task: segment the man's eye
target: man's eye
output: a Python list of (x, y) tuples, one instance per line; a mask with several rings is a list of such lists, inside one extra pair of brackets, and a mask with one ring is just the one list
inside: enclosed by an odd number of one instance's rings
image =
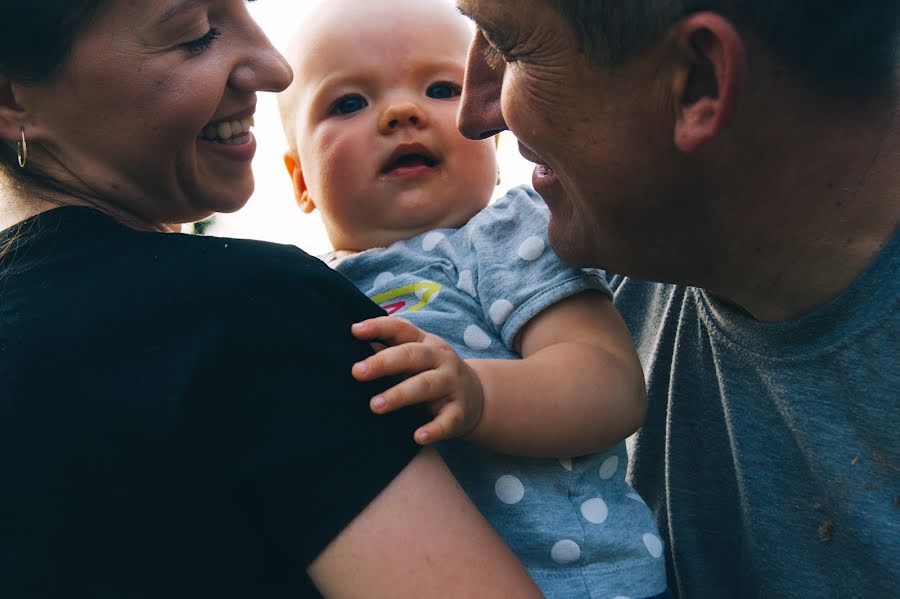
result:
[(180, 46), (192, 54), (198, 54), (204, 51), (210, 47), (215, 39), (221, 36), (221, 30), (216, 27), (211, 27), (208, 32), (198, 39), (181, 44)]
[(461, 92), (461, 88), (459, 86), (449, 83), (444, 82), (440, 83), (435, 83), (428, 87), (426, 94), (429, 98), (440, 99), (447, 99), (459, 96)]
[(506, 62), (505, 58), (499, 50), (493, 46), (486, 43), (483, 49), (483, 54), (486, 64), (492, 69), (496, 69)]
[(517, 61), (517, 57), (515, 56), (502, 45), (495, 41), (496, 35), (489, 36), (484, 30), (479, 29), (476, 38), (479, 43), (482, 54), (487, 65), (492, 69), (497, 69), (507, 63), (512, 63)]
[(340, 98), (332, 104), (330, 111), (331, 114), (340, 115), (345, 115), (357, 112), (368, 106), (367, 100), (358, 95), (349, 95)]

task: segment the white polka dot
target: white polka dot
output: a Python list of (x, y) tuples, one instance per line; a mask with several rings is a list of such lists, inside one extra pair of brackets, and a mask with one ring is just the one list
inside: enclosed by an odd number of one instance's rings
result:
[(538, 259), (545, 251), (545, 242), (539, 237), (534, 236), (527, 239), (521, 244), (518, 250), (518, 256), (522, 259), (528, 261), (533, 261)]
[(390, 272), (383, 272), (377, 276), (373, 284), (373, 288), (377, 288), (386, 284), (395, 278), (394, 274)]
[(423, 239), (422, 246), (423, 250), (429, 252), (433, 250), (446, 236), (442, 233), (436, 232), (432, 232), (425, 235)]
[(475, 325), (469, 325), (464, 332), (464, 342), (469, 348), (478, 351), (482, 351), (488, 349), (492, 342), (489, 336), (485, 332)]
[(585, 519), (594, 524), (602, 524), (607, 520), (608, 514), (608, 508), (606, 503), (600, 498), (593, 498), (583, 503), (581, 507), (581, 513)]
[(551, 550), (551, 557), (554, 562), (563, 565), (575, 562), (580, 559), (581, 550), (577, 543), (571, 540), (561, 540), (555, 544)]
[(602, 480), (609, 480), (617, 473), (619, 462), (619, 458), (616, 456), (611, 456), (604, 461), (599, 470), (599, 475)]
[(508, 318), (514, 309), (514, 307), (512, 303), (506, 300), (498, 300), (492, 304), (489, 311), (491, 319), (497, 326), (501, 326)]
[(612, 599), (630, 599), (629, 597), (625, 596), (617, 596)]
[(503, 475), (495, 482), (495, 491), (499, 499), (504, 503), (510, 505), (516, 504), (523, 499), (525, 491), (523, 484), (517, 477), (510, 475)]
[(473, 274), (471, 270), (464, 270), (459, 273), (459, 279), (457, 285), (459, 289), (473, 297), (476, 297), (476, 293), (473, 280)]
[(652, 557), (657, 558), (661, 557), (663, 550), (663, 545), (661, 540), (654, 534), (646, 533), (648, 534), (643, 535), (643, 543)]
[(628, 493), (627, 496), (630, 499), (641, 503), (645, 503), (642, 498), (641, 496), (636, 493)]
[(573, 464), (572, 459), (568, 458), (559, 458), (559, 462), (562, 467), (569, 471), (573, 471)]

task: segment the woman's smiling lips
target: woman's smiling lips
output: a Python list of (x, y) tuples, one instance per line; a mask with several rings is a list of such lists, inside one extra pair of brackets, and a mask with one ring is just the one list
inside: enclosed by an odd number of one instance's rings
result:
[(199, 140), (202, 148), (231, 160), (241, 162), (248, 162), (252, 160), (255, 154), (257, 144), (255, 138), (250, 130), (255, 124), (254, 119), (255, 106), (246, 109), (222, 119), (215, 120), (206, 125), (200, 135)]

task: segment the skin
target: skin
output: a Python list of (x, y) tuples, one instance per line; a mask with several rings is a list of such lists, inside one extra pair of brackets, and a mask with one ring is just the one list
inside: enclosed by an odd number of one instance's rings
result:
[[(620, 68), (610, 69), (579, 52), (574, 36), (562, 18), (544, 3), (519, 0), (458, 0), (459, 8), (480, 27), (471, 48), (459, 122), (462, 133), (474, 138), (508, 128), (520, 139), (523, 156), (539, 164), (533, 181), (551, 208), (550, 241), (565, 260), (645, 279), (701, 287), (741, 307), (760, 320), (778, 321), (796, 318), (835, 298), (870, 262), (896, 230), (900, 217), (895, 191), (900, 187), (896, 101), (891, 92), (845, 100), (833, 99), (789, 76), (761, 43), (716, 13), (693, 13), (675, 24), (662, 39)], [(485, 57), (485, 52), (501, 54), (495, 69)]]
[[(306, 212), (319, 209), (335, 251), (352, 252), (387, 245), (432, 229), (461, 226), (489, 203), (497, 178), (494, 140), (470, 141), (459, 134), (455, 122), (471, 30), (449, 3), (394, 0), (379, 2), (339, 0), (323, 4), (300, 31), (292, 55), (297, 76), (295, 83), (281, 101), (292, 149), (284, 156), (299, 205)], [(388, 169), (393, 153), (406, 144), (418, 144), (440, 162), (432, 169)]]
[[(297, 78), (281, 101), (293, 149), (284, 156), (300, 207), (308, 212), (318, 207), (335, 250), (345, 255), (399, 241), (436, 228), (461, 226), (487, 205), (497, 177), (492, 136), (476, 141), (468, 141), (456, 130), (457, 94), (446, 100), (428, 97), (430, 86), (445, 82), (459, 90), (471, 34), (464, 20), (444, 1), (396, 0), (374, 3), (356, 0), (330, 2), (303, 27), (292, 55), (297, 57)], [(390, 347), (353, 367), (353, 377), (365, 381), (391, 375), (408, 375), (405, 381), (371, 400), (371, 408), (379, 414), (417, 403), (428, 402), (436, 419), (414, 432), (414, 439), (423, 445), (458, 436), (509, 454), (544, 457), (584, 455), (607, 449), (636, 430), (644, 415), (644, 387), (640, 366), (624, 325), (608, 299), (596, 293), (585, 293), (563, 300), (532, 320), (515, 341), (522, 360), (462, 360), (447, 342), (399, 318), (379, 318), (355, 325), (352, 333), (362, 340), (386, 342)], [(439, 168), (404, 176), (385, 175), (382, 166), (399, 143), (420, 142), (442, 158)], [(571, 378), (570, 372), (591, 373)]]
[(490, 526), (486, 523), (434, 451), (429, 449), (422, 452), (325, 550), (309, 569), (310, 575), (325, 596), (346, 599), (388, 597), (399, 599), (481, 597), (498, 596), (537, 599), (543, 596)]
[[(210, 146), (198, 137), (206, 124), (252, 110), (257, 90), (282, 90), (290, 81), (290, 70), (247, 14), (243, 0), (137, 2), (112, 0), (76, 41), (72, 55), (59, 76), (36, 86), (23, 87), (0, 77), (0, 138), (15, 142), (24, 126), (29, 139), (29, 164), (38, 163), (74, 192), (70, 195), (56, 194), (51, 202), (36, 201), (3, 188), (1, 229), (58, 204), (89, 204), (136, 228), (171, 231), (174, 224), (242, 206), (254, 187), (249, 165), (254, 145), (249, 135), (235, 151)], [(517, 560), (476, 510), (434, 452), (422, 452), (319, 555), (307, 571), (326, 597), (458, 597), (494, 595), (535, 598), (542, 596)], [(221, 36), (200, 52), (187, 51), (183, 45), (207, 34), (211, 25), (221, 29)], [(173, 18), (160, 25), (160, 18), (170, 9), (179, 7)]]
[[(60, 74), (33, 87), (0, 82), (11, 89), (14, 105), (6, 104), (0, 114), (0, 134), (13, 140), (23, 127), (29, 140), (29, 163), (38, 164), (74, 193), (60, 201), (76, 204), (75, 195), (82, 195), (94, 205), (137, 227), (164, 230), (168, 224), (196, 220), (217, 212), (230, 212), (242, 207), (254, 189), (250, 163), (256, 143), (251, 134), (240, 146), (227, 147), (200, 139), (200, 133), (207, 124), (253, 115), (257, 91), (280, 91), (292, 81), (289, 68), (251, 18), (244, 1), (228, 0), (194, 3), (145, 3), (116, 0), (109, 2), (79, 35), (71, 55)], [(168, 9), (181, 6), (170, 18), (162, 20)], [(208, 37), (212, 28), (221, 34), (214, 39)]]

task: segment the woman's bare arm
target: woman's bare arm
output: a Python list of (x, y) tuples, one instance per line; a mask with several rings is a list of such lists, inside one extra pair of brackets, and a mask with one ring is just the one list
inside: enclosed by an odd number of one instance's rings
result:
[(434, 450), (426, 448), (334, 540), (309, 567), (309, 575), (326, 598), (434, 598), (497, 597), (536, 598), (543, 597), (519, 562), (475, 508)]

